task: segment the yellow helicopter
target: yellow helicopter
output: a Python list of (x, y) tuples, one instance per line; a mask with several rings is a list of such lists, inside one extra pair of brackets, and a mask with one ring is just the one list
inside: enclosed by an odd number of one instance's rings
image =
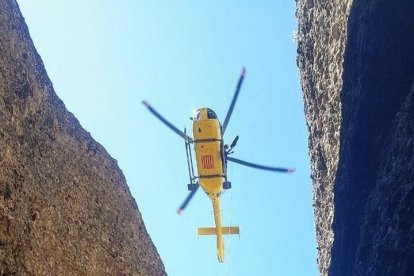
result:
[[(198, 228), (198, 235), (216, 235), (217, 253), (218, 262), (224, 262), (224, 254), (223, 235), (238, 234), (240, 233), (239, 227), (225, 227), (221, 226), (220, 206), (220, 199), (223, 189), (231, 189), (231, 184), (227, 178), (227, 163), (228, 161), (255, 168), (274, 172), (291, 173), (296, 170), (292, 168), (285, 168), (265, 166), (230, 157), (237, 142), (239, 137), (237, 135), (230, 145), (224, 144), (223, 137), (240, 91), (241, 86), (245, 76), (246, 71), (243, 66), (233, 98), (222, 126), (214, 111), (209, 108), (201, 108), (196, 111), (195, 117), (191, 118), (193, 122), (193, 138), (186, 134), (186, 130), (181, 131), (168, 121), (161, 115), (150, 105), (145, 100), (141, 103), (156, 117), (172, 130), (185, 140), (186, 153), (190, 184), (187, 185), (190, 192), (184, 201), (177, 210), (179, 214), (185, 209), (200, 186), (212, 202), (214, 215), (215, 227), (208, 227)], [(196, 176), (194, 172), (192, 151), (190, 145), (194, 145), (195, 159), (198, 175)]]

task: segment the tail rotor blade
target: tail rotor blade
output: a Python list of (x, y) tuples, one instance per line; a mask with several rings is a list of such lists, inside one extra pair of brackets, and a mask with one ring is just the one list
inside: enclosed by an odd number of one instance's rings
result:
[(297, 169), (292, 168), (274, 167), (266, 166), (253, 163), (245, 161), (235, 158), (231, 157), (227, 157), (228, 162), (229, 161), (243, 165), (254, 168), (264, 170), (276, 172), (287, 173), (292, 173)]
[(194, 140), (176, 127), (167, 120), (154, 109), (150, 104), (145, 101), (142, 101), (142, 104), (156, 117), (168, 127), (173, 131), (184, 139), (189, 141), (191, 142)]
[(243, 67), (241, 72), (239, 80), (234, 94), (233, 98), (226, 116), (223, 125), (223, 134), (224, 134), (231, 116), (240, 91), (241, 86), (243, 82), (246, 71), (245, 67)]
[(199, 185), (197, 185), (195, 190), (191, 191), (187, 196), (183, 203), (181, 204), (177, 210), (177, 212), (180, 216), (181, 214), (188, 205), (191, 200), (197, 191), (199, 187)]

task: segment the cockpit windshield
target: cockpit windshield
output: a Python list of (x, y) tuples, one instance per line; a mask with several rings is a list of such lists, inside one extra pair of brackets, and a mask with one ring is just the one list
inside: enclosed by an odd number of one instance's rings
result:
[(199, 108), (195, 113), (194, 119), (196, 120), (207, 119), (217, 119), (217, 116), (214, 111), (208, 108)]
[(217, 119), (217, 116), (214, 111), (208, 108), (207, 111), (207, 115), (208, 119)]

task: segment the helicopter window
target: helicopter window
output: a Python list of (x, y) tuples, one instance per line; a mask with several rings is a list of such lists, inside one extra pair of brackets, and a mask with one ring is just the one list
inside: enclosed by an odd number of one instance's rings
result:
[(207, 109), (207, 115), (208, 119), (217, 119), (217, 117), (215, 113), (215, 112), (210, 109)]
[(195, 118), (196, 120), (200, 120), (201, 114), (201, 109), (199, 109), (196, 111)]

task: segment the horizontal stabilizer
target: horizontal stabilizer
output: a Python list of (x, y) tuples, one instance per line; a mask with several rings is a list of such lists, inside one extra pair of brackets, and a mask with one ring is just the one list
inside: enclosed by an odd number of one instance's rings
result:
[[(203, 228), (198, 228), (198, 235), (216, 235), (216, 228), (214, 227), (201, 227)], [(221, 227), (222, 234), (225, 235), (236, 234), (240, 234), (240, 232), (239, 227)]]

